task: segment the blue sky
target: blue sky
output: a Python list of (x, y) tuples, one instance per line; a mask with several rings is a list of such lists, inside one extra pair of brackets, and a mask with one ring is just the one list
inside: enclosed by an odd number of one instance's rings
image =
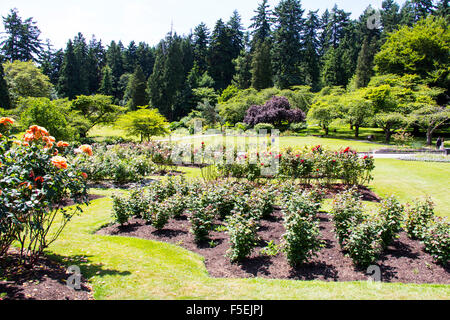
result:
[[(33, 17), (42, 33), (42, 39), (50, 39), (56, 48), (65, 47), (68, 39), (73, 37), (81, 31), (88, 40), (93, 33), (107, 45), (111, 40), (121, 40), (126, 45), (132, 40), (145, 42), (154, 45), (167, 34), (173, 21), (173, 30), (180, 34), (187, 34), (201, 22), (205, 22), (211, 30), (216, 21), (221, 18), (227, 21), (236, 8), (241, 15), (244, 26), (248, 27), (260, 0), (119, 0), (0, 0), (0, 16), (6, 16), (11, 8), (17, 8), (22, 19)], [(382, 0), (302, 0), (302, 7), (307, 10), (318, 10), (322, 12), (327, 8), (332, 8), (335, 3), (341, 8), (353, 13), (353, 18), (357, 18), (369, 4), (377, 8), (381, 8)], [(272, 7), (277, 4), (280, 0), (268, 0)], [(396, 0), (401, 4), (406, 0)], [(0, 31), (4, 31), (2, 24)]]

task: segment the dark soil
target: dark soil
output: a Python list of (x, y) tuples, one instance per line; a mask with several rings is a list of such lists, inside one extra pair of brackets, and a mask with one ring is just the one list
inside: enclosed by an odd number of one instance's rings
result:
[[(66, 207), (71, 206), (75, 204), (72, 199), (66, 199), (62, 201), (59, 204), (60, 207)], [(105, 197), (103, 196), (91, 194), (88, 197), (89, 201), (91, 201)]]
[[(369, 279), (366, 271), (355, 268), (351, 259), (343, 254), (337, 241), (330, 218), (325, 212), (320, 214), (320, 227), (325, 246), (311, 262), (301, 267), (295, 268), (290, 267), (284, 254), (280, 253), (275, 256), (265, 256), (260, 252), (272, 239), (277, 245), (285, 232), (282, 222), (282, 214), (278, 207), (271, 220), (263, 220), (258, 233), (260, 240), (251, 257), (238, 264), (232, 264), (225, 255), (230, 245), (228, 235), (223, 232), (212, 232), (210, 236), (211, 242), (197, 244), (189, 231), (190, 224), (186, 217), (171, 220), (164, 230), (158, 231), (143, 220), (135, 219), (125, 226), (111, 226), (101, 230), (97, 233), (104, 235), (115, 235), (135, 237), (171, 243), (202, 255), (205, 259), (206, 266), (211, 276), (224, 278), (246, 278), (257, 277), (275, 279), (317, 280), (330, 281), (357, 281)], [(399, 238), (386, 250), (377, 263), (381, 270), (382, 282), (388, 282), (442, 284), (450, 284), (450, 270), (433, 262), (432, 257), (425, 252), (421, 242), (410, 240), (403, 231)]]
[(19, 254), (15, 251), (11, 250), (6, 257), (0, 259), (0, 300), (92, 300), (92, 290), (85, 279), (81, 277), (81, 290), (70, 289), (65, 283), (71, 275), (66, 272), (67, 268), (45, 257), (39, 258), (36, 264), (31, 268), (20, 266), (19, 262)]

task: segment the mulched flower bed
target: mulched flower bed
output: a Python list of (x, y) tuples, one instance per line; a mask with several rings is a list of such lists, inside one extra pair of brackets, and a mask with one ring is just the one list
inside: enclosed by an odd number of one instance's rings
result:
[[(38, 261), (31, 267), (21, 266), (19, 262), (20, 256), (17, 249), (12, 248), (5, 257), (0, 258), (0, 300), (92, 300), (92, 290), (85, 279), (81, 277), (81, 290), (75, 290), (67, 287), (66, 282), (70, 276), (67, 272), (68, 268), (44, 256), (39, 257)], [(73, 200), (64, 200), (60, 203), (61, 207), (65, 207), (74, 205)], [(97, 195), (89, 195), (89, 200), (91, 201), (104, 197)]]
[(77, 290), (69, 288), (66, 283), (71, 274), (66, 273), (67, 268), (45, 257), (40, 257), (35, 265), (31, 268), (19, 266), (19, 255), (17, 251), (11, 250), (8, 255), (0, 260), (0, 300), (93, 300), (91, 287), (87, 283), (85, 279), (81, 278), (81, 289)]
[[(330, 216), (325, 213), (320, 213), (320, 221), (321, 236), (327, 245), (320, 251), (319, 255), (306, 265), (296, 268), (290, 267), (284, 254), (280, 253), (276, 256), (263, 256), (260, 252), (272, 239), (277, 245), (285, 232), (282, 222), (282, 214), (278, 207), (270, 221), (262, 221), (258, 234), (261, 239), (250, 258), (238, 264), (232, 264), (225, 255), (230, 245), (228, 235), (223, 232), (211, 232), (211, 239), (214, 244), (208, 242), (200, 244), (195, 243), (193, 235), (189, 232), (190, 224), (186, 217), (171, 220), (164, 230), (158, 231), (141, 219), (134, 219), (124, 226), (114, 225), (100, 230), (97, 234), (106, 235), (116, 235), (134, 237), (172, 243), (199, 254), (205, 258), (206, 267), (211, 276), (223, 278), (249, 278), (256, 277), (274, 279), (314, 280), (331, 281), (360, 281), (369, 279), (366, 271), (355, 268), (350, 258), (345, 256), (341, 250), (336, 238)], [(410, 240), (403, 231), (399, 239), (387, 249), (378, 262), (383, 282), (395, 282), (425, 284), (450, 284), (450, 269), (434, 263), (432, 257), (424, 252), (424, 248), (421, 242)]]

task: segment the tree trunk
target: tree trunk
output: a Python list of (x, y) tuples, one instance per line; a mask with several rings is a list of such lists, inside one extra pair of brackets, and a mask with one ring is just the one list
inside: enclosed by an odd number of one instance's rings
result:
[(385, 129), (385, 143), (388, 144), (389, 144), (391, 139), (392, 133), (390, 129)]
[(325, 133), (325, 135), (328, 136), (329, 134), (329, 129), (327, 126), (325, 129), (324, 127)]
[(355, 138), (359, 138), (359, 130), (360, 126), (359, 125), (355, 125)]
[(427, 145), (430, 146), (432, 145), (432, 137), (433, 131), (430, 127), (429, 129), (428, 127), (426, 135), (427, 139)]

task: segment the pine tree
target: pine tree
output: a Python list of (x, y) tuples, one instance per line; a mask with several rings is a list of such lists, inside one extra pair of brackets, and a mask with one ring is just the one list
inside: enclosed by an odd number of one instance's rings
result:
[(147, 90), (147, 81), (141, 67), (138, 65), (135, 70), (135, 71), (130, 79), (128, 87), (126, 91), (128, 94), (129, 102), (128, 106), (132, 111), (136, 111), (138, 106), (143, 106), (148, 105), (148, 101), (149, 101), (146, 90)]
[(400, 12), (399, 14), (400, 6), (393, 0), (384, 0), (382, 3), (382, 8), (381, 15), (383, 27), (385, 33), (389, 33), (397, 29), (399, 26), (401, 19)]
[(89, 94), (93, 94), (97, 93), (100, 87), (102, 78), (102, 70), (106, 63), (105, 58), (105, 51), (101, 42), (96, 40), (93, 36), (89, 43), (88, 48), (87, 59), (86, 63), (87, 67), (87, 74), (88, 90)]
[(27, 61), (31, 60), (38, 63), (41, 53), (42, 47), (42, 43), (39, 38), (41, 33), (33, 18), (29, 18), (24, 21), (20, 18), (17, 9), (11, 9), (7, 17), (2, 17), (5, 31), (6, 37), (0, 44), (2, 48), (2, 53), (6, 59), (12, 62), (13, 60)]
[(82, 94), (83, 90), (82, 83), (82, 77), (80, 72), (81, 68), (75, 52), (72, 40), (69, 40), (64, 54), (64, 59), (61, 68), (58, 83), (57, 89), (60, 95), (64, 97), (68, 97), (70, 100), (74, 99), (77, 95)]
[(301, 51), (301, 36), (304, 26), (304, 20), (303, 15), (304, 11), (299, 0), (282, 0), (275, 9), (276, 25), (274, 33), (274, 42), (272, 59), (276, 86), (282, 89), (295, 85), (302, 84), (302, 78), (300, 73)]
[(154, 49), (152, 48), (147, 44), (143, 42), (140, 42), (137, 48), (137, 61), (138, 63), (141, 67), (143, 71), (146, 78), (150, 77), (151, 73), (152, 74), (155, 61), (154, 53)]
[(376, 44), (372, 42), (376, 40), (369, 41), (371, 40), (367, 37), (363, 40), (363, 44), (358, 57), (358, 61), (356, 69), (356, 88), (361, 88), (367, 86), (371, 78), (374, 74), (373, 67), (373, 62), (376, 51)]
[(211, 37), (211, 41), (208, 52), (208, 72), (213, 78), (215, 82), (215, 90), (224, 90), (231, 82), (234, 74), (233, 55), (233, 45), (229, 29), (221, 19), (217, 21)]
[(79, 34), (74, 38), (73, 43), (74, 52), (77, 62), (79, 77), (78, 90), (77, 95), (85, 95), (89, 94), (89, 75), (88, 54), (88, 47), (86, 41), (84, 37), (81, 33), (77, 33)]
[(330, 14), (328, 9), (326, 9), (322, 15), (320, 21), (320, 25), (319, 46), (319, 55), (321, 59), (322, 59), (325, 54), (330, 47), (329, 39), (330, 39), (329, 31), (330, 19)]
[(450, 9), (449, 0), (439, 0), (436, 6), (435, 14), (439, 16), (443, 17), (447, 19), (447, 23), (450, 23)]
[(193, 40), (194, 60), (198, 67), (201, 73), (206, 72), (208, 68), (208, 64), (207, 61), (209, 40), (210, 34), (206, 24), (202, 23), (196, 27), (194, 31)]
[(251, 67), (251, 54), (245, 50), (242, 50), (240, 56), (233, 61), (236, 72), (233, 78), (232, 82), (237, 88), (242, 89), (248, 89), (251, 85), (252, 78)]
[(154, 71), (148, 81), (148, 90), (152, 106), (158, 108), (163, 115), (171, 121), (174, 121), (178, 115), (184, 113), (183, 106), (183, 89), (186, 82), (187, 75), (184, 74), (182, 44), (181, 46), (182, 39), (176, 35), (169, 34), (166, 39), (161, 41), (157, 49)]
[(103, 67), (102, 72), (102, 78), (99, 90), (100, 93), (107, 96), (113, 96), (113, 89), (112, 72), (110, 67), (106, 65), (106, 66)]
[(112, 94), (117, 104), (121, 100), (123, 96), (123, 92), (119, 82), (121, 77), (124, 73), (123, 58), (123, 54), (121, 42), (120, 41), (117, 45), (115, 41), (112, 41), (106, 52), (106, 57), (107, 65), (111, 68), (112, 82), (112, 90), (113, 88)]
[(414, 9), (415, 22), (421, 19), (426, 17), (434, 12), (434, 8), (433, 0), (411, 0), (412, 5)]
[(320, 27), (320, 20), (317, 14), (318, 11), (309, 11), (305, 24), (305, 34), (303, 44), (304, 50), (303, 54), (302, 67), (301, 67), (303, 76), (304, 76), (303, 82), (307, 85), (311, 86), (313, 91), (319, 91), (320, 83), (320, 67), (319, 46), (320, 46), (318, 37), (317, 32)]
[(227, 24), (231, 45), (231, 54), (232, 60), (238, 58), (241, 52), (244, 48), (244, 35), (243, 28), (241, 20), (241, 16), (239, 14), (236, 9)]
[(262, 43), (271, 37), (272, 29), (271, 31), (272, 19), (272, 11), (269, 9), (268, 0), (263, 0), (259, 5), (255, 13), (256, 14), (251, 20), (253, 22), (250, 27), (252, 30), (251, 34), (253, 38), (252, 39), (252, 48), (255, 49), (258, 43)]
[(256, 44), (253, 54), (252, 61), (252, 67), (251, 71), (252, 75), (252, 87), (258, 90), (269, 88), (273, 86), (273, 78), (271, 52), (271, 45), (269, 40), (264, 41), (264, 42)]
[(125, 51), (123, 52), (124, 70), (125, 73), (133, 73), (135, 70), (138, 62), (137, 51), (137, 47), (134, 41), (131, 41), (129, 45)]
[(55, 86), (58, 84), (59, 75), (64, 58), (64, 53), (62, 49), (55, 51), (49, 40), (47, 40), (46, 49), (42, 51), (40, 64), (41, 66), (42, 73), (49, 77), (51, 83)]
[(10, 109), (12, 107), (10, 98), (9, 93), (8, 87), (6, 82), (5, 77), (4, 71), (2, 63), (2, 59), (0, 59), (0, 108), (6, 109)]

